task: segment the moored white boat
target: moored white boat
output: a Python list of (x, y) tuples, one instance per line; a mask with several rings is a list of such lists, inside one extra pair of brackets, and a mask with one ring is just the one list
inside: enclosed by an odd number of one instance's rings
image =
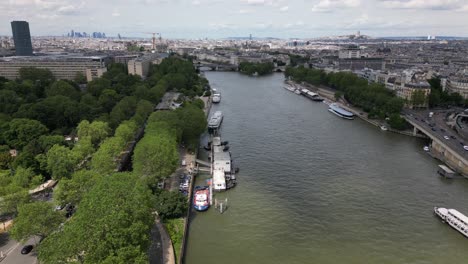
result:
[(223, 119), (223, 115), (221, 111), (216, 111), (211, 117), (208, 123), (208, 128), (211, 129), (216, 129), (220, 126)]
[(329, 105), (329, 107), (328, 111), (340, 117), (345, 119), (352, 120), (354, 119), (354, 114), (339, 107), (336, 103), (333, 103)]
[(221, 94), (219, 93), (214, 93), (213, 95), (212, 102), (215, 103), (219, 103), (221, 100)]
[(431, 150), (430, 149), (428, 146), (424, 146), (423, 149), (423, 150), (427, 152)]
[(387, 131), (389, 129), (385, 126), (383, 125), (379, 127), (381, 128), (380, 129), (384, 131)]
[(287, 85), (286, 85), (282, 87), (289, 91), (294, 92), (295, 90), (295, 88), (291, 86)]
[(439, 217), (445, 222), (461, 233), (466, 237), (468, 237), (468, 217), (458, 211), (454, 209), (450, 209), (439, 207), (434, 207), (434, 213)]

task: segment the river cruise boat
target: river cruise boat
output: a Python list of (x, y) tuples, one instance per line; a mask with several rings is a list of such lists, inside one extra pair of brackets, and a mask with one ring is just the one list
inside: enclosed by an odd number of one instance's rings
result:
[(461, 233), (466, 237), (468, 237), (468, 217), (458, 211), (454, 209), (450, 209), (438, 207), (434, 207), (434, 213), (439, 217), (446, 223), (448, 224)]
[(209, 208), (210, 204), (209, 200), (210, 198), (210, 191), (208, 186), (200, 187), (202, 186), (196, 186), (193, 198), (193, 206), (195, 210), (200, 211), (205, 211)]
[(219, 93), (214, 93), (213, 95), (212, 102), (215, 103), (220, 103), (221, 99), (221, 94)]
[(211, 129), (217, 129), (219, 128), (221, 124), (223, 119), (223, 115), (221, 111), (216, 111), (211, 117), (208, 123), (208, 128)]
[(291, 92), (293, 92), (295, 91), (295, 88), (289, 85), (285, 85), (282, 87)]
[(439, 168), (437, 172), (442, 176), (446, 178), (452, 179), (454, 177), (455, 173), (455, 172), (451, 170), (451, 169), (444, 165), (438, 165)]
[(318, 101), (320, 102), (324, 100), (322, 97), (321, 97), (316, 93), (309, 91), (306, 92), (302, 94), (309, 99), (313, 100), (314, 101)]
[(343, 109), (336, 104), (337, 103), (333, 103), (329, 105), (329, 107), (328, 111), (342, 118), (350, 120), (354, 119), (354, 114), (348, 111)]

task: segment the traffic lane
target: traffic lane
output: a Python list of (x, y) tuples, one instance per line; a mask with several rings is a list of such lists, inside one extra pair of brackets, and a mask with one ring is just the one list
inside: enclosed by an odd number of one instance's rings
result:
[[(421, 126), (421, 127), (425, 128), (430, 132), (432, 136), (436, 137), (442, 141), (451, 148), (462, 156), (468, 158), (468, 151), (467, 151), (462, 147), (466, 144), (465, 143), (462, 139), (460, 139), (456, 133), (452, 132), (450, 128), (449, 127), (445, 125), (445, 132), (441, 131), (440, 128), (440, 124), (438, 127), (437, 122), (435, 127), (428, 126), (430, 125), (424, 121), (427, 120), (418, 114), (417, 118), (419, 119), (415, 119), (414, 113), (413, 116), (408, 116), (413, 119), (413, 122), (415, 122)], [(448, 136), (449, 138), (450, 139), (445, 139), (444, 136)], [(454, 139), (449, 136), (453, 136), (456, 138)], [(463, 141), (463, 145), (459, 143)], [(433, 127), (436, 131), (432, 130)], [(430, 121), (427, 122), (431, 123)]]
[(9, 234), (5, 232), (0, 234), (0, 252), (4, 253), (2, 254), (7, 254), (7, 252), (11, 251), (13, 248), (17, 243), (9, 238)]
[[(34, 238), (30, 238), (26, 243), (19, 243), (13, 240), (11, 240), (14, 244), (12, 249), (11, 250), (6, 256), (6, 258), (0, 263), (3, 264), (34, 264), (38, 263), (37, 260), (37, 254), (36, 249), (35, 242)], [(25, 245), (34, 245), (34, 246), (33, 250), (29, 253), (24, 255), (20, 253), (22, 249)], [(36, 241), (38, 241), (38, 238), (36, 238)]]

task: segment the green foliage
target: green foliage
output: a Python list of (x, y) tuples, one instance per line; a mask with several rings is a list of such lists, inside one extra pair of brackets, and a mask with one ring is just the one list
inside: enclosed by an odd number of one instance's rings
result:
[(69, 204), (78, 205), (82, 199), (83, 196), (95, 185), (96, 181), (100, 178), (100, 174), (94, 171), (81, 170), (74, 173), (70, 179), (65, 178), (60, 181), (54, 191), (54, 199), (57, 205), (62, 205)]
[(38, 246), (38, 257), (41, 262), (48, 263), (65, 263), (72, 259), (82, 263), (147, 263), (146, 251), (150, 243), (149, 234), (154, 221), (152, 213), (152, 195), (148, 188), (142, 184), (133, 174), (117, 173), (97, 180), (93, 187), (84, 195), (72, 220), (65, 224), (62, 231), (53, 233)]
[(195, 106), (202, 110), (205, 108), (205, 104), (204, 101), (198, 98), (196, 99), (191, 103)]
[(18, 212), (18, 208), (22, 205), (30, 202), (30, 196), (27, 190), (23, 189), (19, 187), (9, 185), (11, 186), (1, 187), (0, 194), (3, 197), (0, 201), (0, 215), (5, 214), (11, 214), (16, 215)]
[(392, 129), (393, 128), (399, 130), (403, 130), (407, 128), (408, 126), (408, 125), (405, 119), (403, 118), (398, 114), (392, 114), (390, 117), (388, 122)]
[(178, 259), (179, 257), (179, 253), (181, 249), (183, 242), (183, 237), (185, 225), (185, 222), (183, 218), (177, 218), (173, 219), (167, 219), (163, 222), (168, 232), (172, 242), (175, 254), (175, 258)]
[(137, 124), (133, 121), (129, 120), (126, 121), (122, 122), (117, 128), (115, 132), (115, 137), (117, 137), (122, 138), (125, 142), (129, 142), (135, 139), (135, 134), (138, 128)]
[(196, 149), (199, 139), (200, 135), (205, 131), (207, 124), (206, 118), (203, 110), (191, 104), (188, 104), (183, 107), (176, 110), (179, 118), (182, 130), (182, 139), (185, 144), (191, 149)]
[(413, 106), (414, 107), (423, 106), (427, 100), (425, 92), (421, 90), (418, 90), (414, 91), (411, 97), (411, 102)]
[(137, 105), (137, 101), (135, 97), (131, 96), (126, 96), (128, 97), (125, 97), (115, 105), (110, 114), (110, 125), (114, 128), (123, 121), (126, 120), (130, 119), (135, 113)]
[(47, 161), (47, 170), (50, 174), (53, 179), (58, 180), (64, 178), (69, 178), (73, 172), (75, 167), (78, 162), (77, 158), (70, 149), (64, 146), (55, 145), (46, 153)]
[(162, 220), (178, 218), (183, 216), (186, 214), (188, 207), (187, 199), (184, 195), (179, 192), (161, 191), (156, 197), (156, 210), (158, 214)]
[(440, 78), (433, 78), (427, 81), (431, 84), (431, 93), (428, 98), (430, 107), (437, 107), (442, 106), (440, 107), (461, 106), (468, 106), (468, 102), (464, 100), (460, 94), (456, 93), (449, 94), (447, 91), (443, 91)]
[(363, 108), (364, 111), (368, 112), (370, 117), (375, 117), (384, 118), (393, 114), (398, 114), (401, 110), (404, 103), (402, 99), (398, 98), (390, 91), (380, 84), (373, 83), (369, 84), (365, 79), (359, 77), (352, 73), (346, 72), (330, 73), (328, 74), (321, 70), (304, 68), (302, 65), (296, 68), (289, 67), (286, 69), (285, 76), (297, 82), (306, 82), (313, 85), (325, 85), (335, 89), (339, 92), (343, 94), (345, 99), (354, 105)]
[(3, 136), (7, 144), (19, 150), (20, 150), (24, 147), (30, 142), (34, 140), (47, 133), (48, 129), (40, 122), (35, 120), (20, 118), (14, 119), (10, 122), (9, 122), (7, 130), (3, 132)]
[(59, 80), (54, 82), (51, 86), (45, 89), (45, 94), (46, 92), (47, 97), (50, 97), (58, 95), (69, 97), (71, 99), (75, 100), (79, 100), (80, 98), (81, 93), (74, 87), (69, 83), (63, 80)]
[(126, 142), (122, 138), (116, 137), (111, 137), (103, 141), (97, 151), (93, 156), (91, 161), (91, 165), (92, 169), (100, 173), (107, 174), (115, 171), (118, 163), (120, 154), (123, 150)]
[(80, 84), (86, 84), (87, 80), (85, 75), (81, 72), (78, 72), (75, 77), (74, 80), (75, 83)]
[(274, 64), (270, 62), (262, 63), (240, 62), (239, 67), (239, 71), (246, 74), (251, 75), (257, 73), (259, 76), (268, 74), (272, 72), (274, 68)]
[(153, 133), (149, 130), (137, 145), (134, 152), (133, 161), (134, 172), (145, 180), (150, 186), (155, 187), (159, 181), (168, 177), (174, 172), (178, 165), (179, 157), (177, 149), (177, 145), (175, 135), (162, 131), (159, 133)]
[(28, 239), (32, 236), (39, 236), (43, 238), (51, 234), (66, 218), (61, 213), (54, 211), (50, 203), (46, 202), (36, 202), (22, 205), (18, 208), (18, 216), (15, 218), (13, 227), (11, 230), (11, 235), (15, 240), (24, 241)]
[(9, 168), (10, 167), (13, 160), (13, 158), (10, 154), (9, 152), (0, 152), (0, 170), (4, 170)]
[(22, 80), (30, 80), (34, 82), (38, 82), (41, 83), (46, 86), (53, 82), (55, 78), (50, 70), (46, 69), (42, 69), (30, 67), (28, 68), (21, 68), (19, 71), (21, 81)]
[[(31, 182), (36, 176), (34, 172), (31, 168), (26, 168), (18, 167), (15, 172), (15, 174), (12, 180), (12, 184), (24, 188), (33, 187), (37, 187), (32, 185)], [(43, 177), (39, 176), (40, 180), (41, 179)], [(37, 180), (34, 182), (37, 183)]]
[(91, 142), (95, 147), (99, 145), (111, 132), (111, 130), (107, 123), (100, 121), (94, 121), (90, 124), (88, 120), (84, 120), (79, 123), (79, 124), (77, 128), (77, 132), (78, 136), (79, 139), (88, 138), (92, 141)]

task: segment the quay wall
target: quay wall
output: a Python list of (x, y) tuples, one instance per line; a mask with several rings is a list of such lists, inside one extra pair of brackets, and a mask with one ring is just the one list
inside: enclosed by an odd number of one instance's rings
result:
[[(184, 230), (182, 240), (182, 245), (180, 251), (178, 255), (178, 259), (177, 263), (181, 264), (185, 263), (186, 246), (189, 233), (190, 219), (190, 214), (192, 206), (193, 199), (192, 198), (194, 185), (195, 183), (195, 178), (197, 174), (198, 173), (194, 173), (192, 179), (190, 183), (188, 197), (189, 201), (188, 202), (189, 204), (187, 212), (184, 221)], [(205, 107), (204, 112), (205, 112), (205, 116), (207, 119), (212, 105), (212, 97), (211, 95), (205, 103)], [(198, 151), (200, 148), (200, 146), (197, 146), (197, 148), (195, 152), (195, 157), (198, 157)]]
[[(376, 120), (368, 118), (366, 112), (365, 114), (363, 110), (353, 106), (342, 100), (340, 106), (346, 110), (354, 114), (362, 120), (370, 124), (379, 128), (384, 124)], [(292, 81), (288, 81), (286, 82), (293, 85), (298, 86), (302, 89), (303, 88), (313, 91), (317, 93), (321, 96), (333, 102), (337, 102), (335, 99), (334, 92), (328, 88), (318, 87), (306, 83), (302, 84), (299, 84)], [(415, 134), (410, 131), (401, 131), (393, 129), (387, 126), (387, 131), (407, 136), (422, 138), (427, 138), (426, 136), (419, 134)]]

